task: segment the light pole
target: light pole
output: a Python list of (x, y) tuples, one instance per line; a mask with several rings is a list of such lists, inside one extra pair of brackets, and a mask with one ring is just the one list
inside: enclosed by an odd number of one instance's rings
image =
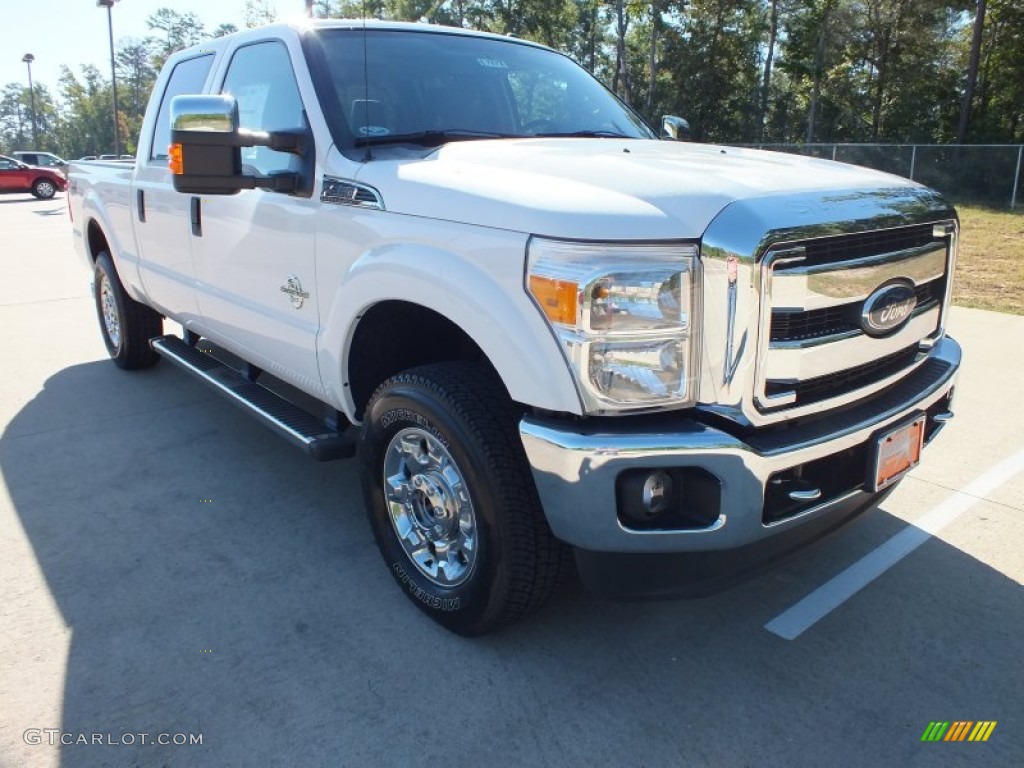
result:
[(112, 7), (119, 0), (96, 0), (97, 7), (103, 7), (107, 9), (108, 17), (108, 25), (112, 83), (113, 107), (114, 151), (115, 156), (120, 156), (119, 132), (118, 121), (118, 105), (114, 43), (112, 23)]
[(36, 117), (34, 98), (34, 90), (31, 71), (31, 65), (35, 59), (32, 53), (26, 53), (21, 60), (26, 63), (28, 71), (28, 77), (30, 96), (31, 122), (33, 142), (33, 149), (38, 149), (38, 143)]

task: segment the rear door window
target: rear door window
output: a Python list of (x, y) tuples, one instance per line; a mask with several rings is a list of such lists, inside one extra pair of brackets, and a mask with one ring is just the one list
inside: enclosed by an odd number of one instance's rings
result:
[(154, 131), (153, 139), (150, 150), (150, 160), (166, 161), (168, 157), (167, 153), (170, 142), (170, 103), (175, 96), (201, 94), (214, 59), (212, 53), (180, 62), (175, 66), (163, 95)]

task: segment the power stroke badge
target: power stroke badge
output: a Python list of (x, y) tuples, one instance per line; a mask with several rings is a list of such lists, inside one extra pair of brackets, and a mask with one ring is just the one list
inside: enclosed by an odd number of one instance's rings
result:
[(280, 287), (281, 292), (289, 295), (293, 308), (300, 309), (303, 305), (305, 300), (309, 298), (310, 294), (302, 289), (301, 283), (298, 277), (294, 275), (289, 275), (285, 284)]

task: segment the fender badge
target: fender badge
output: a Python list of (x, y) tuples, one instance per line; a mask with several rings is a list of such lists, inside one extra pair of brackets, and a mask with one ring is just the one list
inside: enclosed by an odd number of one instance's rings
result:
[(280, 287), (281, 292), (289, 295), (293, 308), (300, 309), (303, 305), (306, 299), (310, 298), (310, 294), (302, 289), (301, 283), (297, 276), (293, 275), (289, 275), (285, 284)]

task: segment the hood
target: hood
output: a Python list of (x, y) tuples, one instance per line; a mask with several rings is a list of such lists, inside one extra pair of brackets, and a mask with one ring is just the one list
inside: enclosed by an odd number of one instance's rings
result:
[(428, 153), (381, 152), (360, 170), (357, 179), (378, 189), (387, 211), (569, 239), (620, 240), (689, 239), (699, 237), (719, 212), (737, 200), (813, 192), (891, 189), (895, 187), (921, 188), (910, 180), (855, 166), (781, 153), (702, 144), (646, 140), (590, 139), (509, 139), (454, 142)]

